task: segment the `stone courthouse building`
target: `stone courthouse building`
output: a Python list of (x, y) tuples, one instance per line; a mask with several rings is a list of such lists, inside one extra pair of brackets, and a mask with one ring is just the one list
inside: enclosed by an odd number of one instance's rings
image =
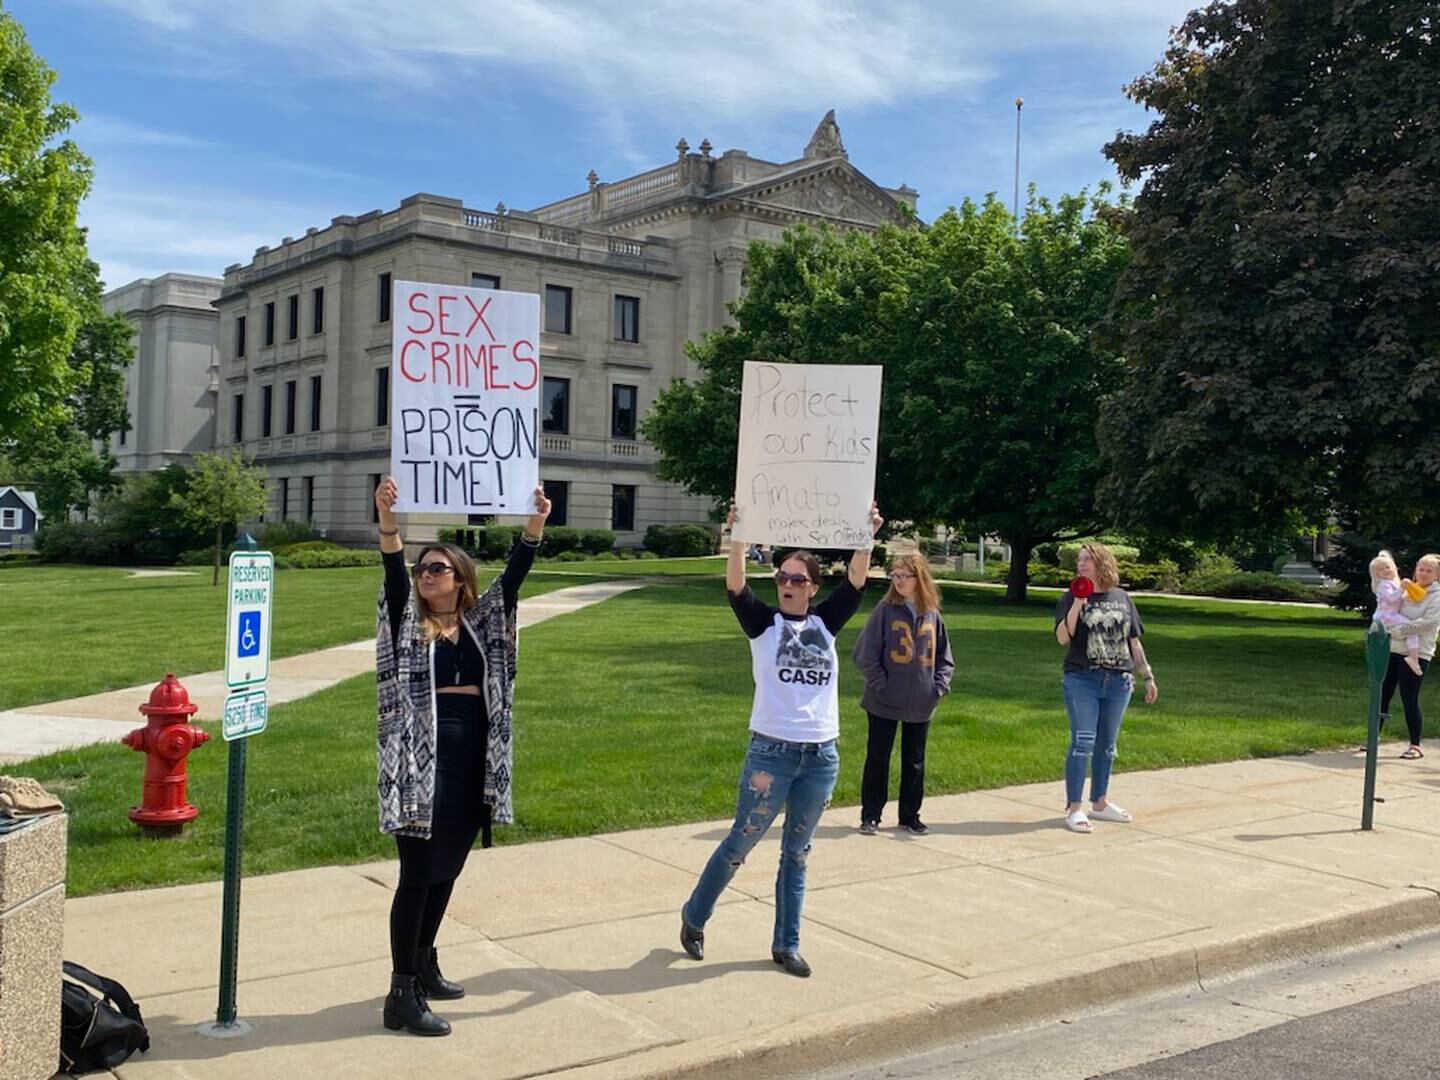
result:
[[(803, 224), (869, 229), (900, 220), (915, 206), (916, 191), (880, 186), (851, 165), (832, 112), (825, 116), (799, 158), (770, 162), (733, 149), (714, 157), (708, 140), (692, 151), (682, 139), (672, 162), (609, 184), (590, 172), (588, 191), (529, 211), (472, 209), (457, 199), (417, 193), (392, 210), (333, 218), (329, 225), (257, 250), (250, 262), (226, 267), (218, 298), (215, 445), (238, 448), (267, 468), (272, 493), (266, 520), (303, 519), (335, 540), (363, 542), (372, 537), (371, 492), (390, 462), (391, 282), (407, 280), (535, 292), (541, 296), (542, 427), (541, 476), (555, 504), (552, 523), (615, 529), (621, 545), (635, 545), (648, 524), (703, 520), (708, 505), (655, 478), (656, 452), (638, 435), (637, 424), (662, 388), (678, 377), (695, 376), (683, 345), (728, 321), (727, 305), (739, 298), (748, 242), (777, 239), (786, 227)], [(414, 516), (406, 531), (414, 541), (454, 518)]]

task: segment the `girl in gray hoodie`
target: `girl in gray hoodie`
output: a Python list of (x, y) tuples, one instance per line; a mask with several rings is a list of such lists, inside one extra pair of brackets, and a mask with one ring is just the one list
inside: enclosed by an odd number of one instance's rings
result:
[(888, 794), (889, 763), (897, 728), (901, 730), (899, 827), (920, 836), (929, 831), (919, 817), (923, 791), (925, 749), (930, 719), (940, 698), (948, 692), (954, 667), (946, 627), (939, 610), (939, 593), (924, 555), (916, 554), (897, 557), (892, 570), (890, 590), (870, 614), (851, 655), (866, 682), (861, 704), (867, 713), (869, 728), (867, 753), (862, 780), (861, 833), (875, 835)]

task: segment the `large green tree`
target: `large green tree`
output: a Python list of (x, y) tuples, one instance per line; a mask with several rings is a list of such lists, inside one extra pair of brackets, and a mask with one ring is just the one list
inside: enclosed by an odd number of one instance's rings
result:
[(62, 416), (8, 443), (9, 456), (24, 473), (27, 483), (35, 490), (42, 513), (52, 520), (63, 520), (71, 509), (87, 509), (95, 498), (114, 489), (116, 461), (108, 444), (113, 433), (130, 430), (123, 372), (133, 357), (133, 327), (123, 315), (102, 312), (98, 269), (86, 259), (80, 291), (85, 303), (83, 320), (75, 336), (67, 362), (70, 389)]
[(87, 312), (85, 275), (88, 268), (83, 230), (77, 226), (77, 209), (90, 188), (91, 163), (64, 134), (78, 116), (69, 105), (51, 103), (49, 93), (56, 74), (31, 50), (20, 24), (9, 14), (0, 10), (0, 441), (24, 438), (66, 421), (70, 396), (78, 380), (70, 360), (72, 345)]
[(789, 231), (778, 245), (754, 244), (749, 251), (748, 292), (735, 308), (736, 325), (713, 333), (689, 349), (703, 376), (696, 382), (677, 381), (661, 393), (643, 431), (661, 452), (660, 475), (723, 502), (733, 490), (741, 376), (744, 360), (879, 364), (885, 366), (877, 486), (885, 516), (918, 524), (959, 524), (1004, 538), (1014, 549), (1007, 595), (1024, 599), (1030, 553), (1037, 543), (1096, 530), (1104, 523), (1093, 497), (1101, 469), (1094, 433), (1099, 399), (1121, 378), (1123, 364), (1091, 343), (1091, 327), (1104, 313), (1128, 253), (1119, 225), (1125, 211), (1105, 203), (1102, 197), (1067, 196), (1054, 203), (1032, 196), (1019, 235), (1005, 205), (992, 197), (980, 206), (967, 202), (929, 224), (871, 234)]
[(1133, 258), (1121, 282), (1105, 338), (1133, 364), (1126, 386), (1105, 405), (1101, 439), (1114, 471), (1104, 487), (1108, 502), (1131, 520), (1214, 538), (1326, 519), (1336, 509), (1373, 526), (1410, 519), (1432, 502), (1440, 468), (1440, 39), (1440, 7), (1429, 0), (1235, 0), (1211, 5), (1188, 16), (1153, 72), (1133, 82), (1127, 93), (1158, 116), (1145, 132), (1122, 134), (1105, 148), (1125, 178), (1144, 181), (1129, 230)]

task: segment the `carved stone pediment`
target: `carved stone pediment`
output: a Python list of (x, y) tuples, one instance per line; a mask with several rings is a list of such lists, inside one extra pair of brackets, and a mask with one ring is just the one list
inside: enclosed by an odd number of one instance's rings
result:
[(774, 190), (757, 192), (753, 197), (757, 202), (806, 212), (825, 217), (877, 226), (895, 220), (893, 208), (886, 205), (871, 192), (837, 172), (801, 179)]

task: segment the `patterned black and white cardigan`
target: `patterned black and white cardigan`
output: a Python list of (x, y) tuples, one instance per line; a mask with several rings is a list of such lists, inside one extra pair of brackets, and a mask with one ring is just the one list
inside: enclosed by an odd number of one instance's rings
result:
[[(414, 604), (407, 602), (395, 637), (383, 583), (378, 602), (376, 648), (378, 732), (377, 737), (377, 770), (380, 831), (427, 839), (431, 836), (435, 788), (436, 740), (436, 713), (432, 673), (433, 643), (426, 641)], [(499, 576), (460, 617), (479, 644), (485, 660), (485, 701), (489, 720), (483, 797), (494, 823), (510, 823), (513, 818), (511, 795), (512, 763), (512, 706), (518, 647), (516, 610), (507, 611)]]

